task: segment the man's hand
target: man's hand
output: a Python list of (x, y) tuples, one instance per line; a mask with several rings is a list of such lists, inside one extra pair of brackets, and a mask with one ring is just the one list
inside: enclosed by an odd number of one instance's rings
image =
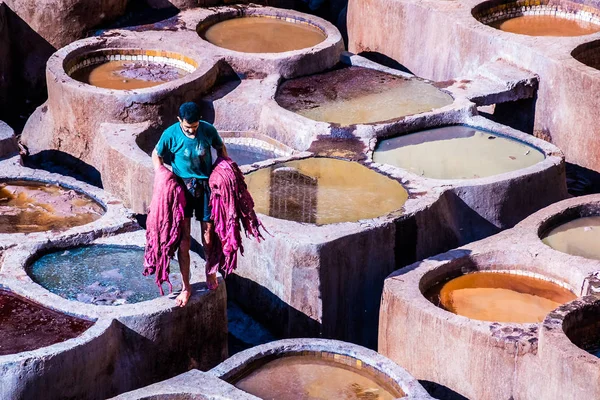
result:
[(163, 160), (158, 154), (155, 148), (152, 153), (152, 161), (154, 168), (155, 172), (156, 171), (164, 164)]

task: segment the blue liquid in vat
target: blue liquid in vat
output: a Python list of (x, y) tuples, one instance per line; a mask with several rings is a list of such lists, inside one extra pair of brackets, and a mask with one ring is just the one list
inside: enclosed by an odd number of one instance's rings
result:
[[(142, 275), (144, 252), (143, 248), (132, 246), (100, 245), (86, 246), (47, 254), (41, 257), (30, 266), (29, 273), (34, 281), (50, 291), (64, 298), (97, 305), (118, 305), (145, 301), (160, 297), (159, 287), (155, 284), (155, 275), (146, 277)], [(173, 291), (181, 290), (181, 276), (177, 262), (172, 260), (170, 270), (170, 280), (173, 285)], [(164, 284), (165, 293), (168, 293), (168, 285)]]
[[(226, 146), (229, 157), (239, 165), (237, 166), (248, 165), (279, 157), (278, 155), (271, 151), (251, 146), (234, 143), (226, 143)], [(216, 151), (213, 155), (213, 160), (216, 160)]]

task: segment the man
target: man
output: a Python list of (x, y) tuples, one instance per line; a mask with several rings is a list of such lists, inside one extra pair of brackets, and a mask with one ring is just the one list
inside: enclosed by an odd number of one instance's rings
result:
[[(211, 146), (215, 148), (219, 156), (227, 157), (226, 149), (217, 131), (213, 125), (200, 119), (200, 110), (195, 103), (189, 102), (181, 105), (177, 122), (164, 131), (152, 154), (152, 159), (155, 171), (164, 164), (164, 158), (170, 156), (173, 173), (177, 176), (185, 191), (186, 201), (182, 231), (182, 237), (178, 252), (178, 258), (183, 284), (182, 292), (176, 297), (176, 304), (181, 307), (186, 305), (191, 295), (190, 278), (190, 258), (189, 253), (191, 242), (191, 218), (195, 212), (197, 220), (201, 221), (202, 238), (205, 254), (210, 251), (215, 226), (211, 220), (210, 195), (208, 180), (212, 171), (212, 165)], [(216, 273), (209, 274), (207, 270), (207, 284), (210, 289), (216, 289), (218, 283)]]

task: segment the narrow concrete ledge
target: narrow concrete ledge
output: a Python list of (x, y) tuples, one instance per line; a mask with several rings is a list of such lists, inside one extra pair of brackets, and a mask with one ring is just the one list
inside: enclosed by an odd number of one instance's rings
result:
[(258, 400), (258, 398), (237, 389), (231, 385), (209, 373), (205, 373), (195, 370), (193, 370), (165, 381), (160, 382), (143, 388), (114, 397), (112, 400), (145, 400), (150, 398), (157, 400), (174, 400), (178, 399), (205, 400), (221, 399), (226, 400)]

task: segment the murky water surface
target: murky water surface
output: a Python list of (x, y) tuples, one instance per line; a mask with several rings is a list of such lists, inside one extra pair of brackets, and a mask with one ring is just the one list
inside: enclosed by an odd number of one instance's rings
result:
[(289, 80), (282, 84), (277, 92), (276, 99), (281, 106), (313, 120), (338, 124), (344, 126), (382, 122), (433, 110), (450, 104), (454, 101), (451, 96), (428, 83), (415, 79), (408, 79), (370, 69), (355, 67), (349, 67), (321, 74)]
[[(138, 247), (109, 245), (95, 245), (86, 247), (82, 247), (47, 254), (40, 258), (31, 265), (29, 272), (33, 280), (52, 292), (67, 299), (98, 305), (119, 305), (129, 303), (135, 303), (153, 299), (161, 296), (155, 281), (155, 276), (142, 276), (144, 249)], [(171, 261), (170, 278), (174, 291), (181, 289), (181, 276), (177, 262)], [(166, 294), (169, 286), (163, 284)]]
[(249, 53), (278, 53), (312, 47), (324, 41), (326, 37), (322, 31), (308, 24), (288, 22), (280, 19), (264, 17), (245, 17), (226, 20), (209, 27), (203, 35), (206, 40), (218, 46), (232, 50)]
[(259, 162), (274, 158), (278, 158), (276, 154), (272, 152), (258, 148), (239, 144), (226, 143), (227, 150), (229, 157), (239, 165), (248, 165)]
[(534, 323), (543, 321), (547, 314), (561, 305), (576, 298), (572, 292), (556, 284), (540, 279), (524, 276), (503, 273), (477, 272), (464, 275), (446, 282), (441, 283), (431, 288), (425, 295), (431, 302), (450, 312), (477, 320), (487, 321), (521, 323)]
[(543, 240), (544, 243), (557, 250), (562, 252), (587, 258), (600, 260), (600, 216), (587, 217), (579, 218), (561, 225), (551, 230)]
[(68, 189), (55, 185), (23, 181), (11, 181), (7, 182), (0, 182), (0, 233), (26, 233), (46, 231), (50, 230), (63, 231), (73, 227), (86, 224), (95, 221), (104, 214), (104, 209), (90, 197)]
[(7, 291), (0, 289), (0, 355), (14, 354), (25, 351), (29, 351), (61, 342), (77, 337), (92, 326), (92, 322), (76, 318), (48, 309)]
[(373, 156), (373, 160), (378, 163), (393, 165), (407, 170), (419, 175), (436, 179), (461, 179), (482, 178), (525, 168), (536, 164), (544, 159), (544, 155), (539, 150), (518, 141), (464, 126), (448, 126), (419, 132), (382, 141), (378, 146)]
[(311, 158), (303, 160), (293, 161), (258, 170), (246, 176), (246, 182), (255, 202), (256, 211), (277, 218), (306, 223), (327, 224), (342, 222), (350, 222), (378, 217), (401, 209), (408, 197), (407, 191), (397, 182), (358, 163), (326, 158)]
[(403, 397), (403, 393), (397, 393), (377, 382), (374, 378), (359, 370), (312, 356), (291, 356), (274, 360), (266, 364), (234, 384), (240, 389), (262, 399), (279, 400), (387, 400)]
[(493, 27), (507, 32), (533, 36), (554, 36), (558, 37), (588, 35), (600, 31), (600, 26), (586, 21), (578, 20), (571, 20), (559, 17), (547, 15), (527, 15), (505, 20), (499, 21), (489, 24)]
[(109, 89), (126, 90), (141, 89), (156, 86), (166, 82), (178, 79), (188, 74), (186, 71), (169, 65), (143, 61), (110, 61), (100, 64), (93, 65), (79, 69), (72, 74), (72, 78), (81, 82), (95, 86)]

